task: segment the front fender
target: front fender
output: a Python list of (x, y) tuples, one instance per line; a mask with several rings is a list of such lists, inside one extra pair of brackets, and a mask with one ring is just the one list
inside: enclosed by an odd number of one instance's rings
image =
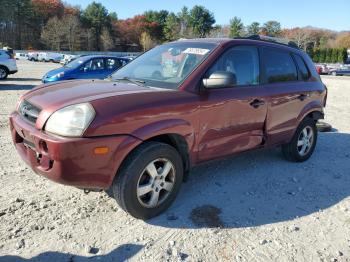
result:
[(192, 125), (188, 122), (182, 119), (169, 119), (157, 121), (141, 127), (132, 132), (132, 136), (136, 137), (142, 140), (147, 140), (153, 137), (166, 134), (176, 134), (180, 135), (184, 137), (188, 145), (189, 150), (192, 151), (193, 149), (195, 138), (195, 131)]

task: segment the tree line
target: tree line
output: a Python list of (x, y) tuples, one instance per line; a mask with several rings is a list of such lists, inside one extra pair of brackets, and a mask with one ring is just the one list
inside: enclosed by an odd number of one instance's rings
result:
[[(93, 2), (84, 9), (70, 5), (59, 0), (0, 0), (0, 46), (8, 46), (18, 49), (44, 49), (78, 51), (82, 50), (97, 51), (145, 51), (160, 43), (176, 40), (181, 38), (212, 37), (243, 37), (249, 35), (256, 34), (279, 37), (284, 37), (294, 41), (302, 48), (317, 58), (329, 57), (328, 53), (332, 52), (332, 61), (336, 51), (329, 51), (330, 48), (350, 48), (350, 32), (336, 32), (328, 30), (309, 27), (301, 28), (283, 29), (278, 21), (268, 21), (262, 24), (255, 22), (245, 26), (240, 17), (233, 17), (227, 25), (216, 25), (214, 14), (202, 6), (196, 5), (190, 9), (185, 7), (176, 13), (165, 10), (155, 11), (151, 10), (127, 19), (118, 19), (116, 12), (111, 12), (100, 3)], [(340, 55), (337, 55), (339, 61)]]
[(347, 54), (347, 49), (345, 48), (325, 48), (321, 49), (319, 48), (315, 48), (310, 51), (309, 54), (312, 59), (315, 63), (344, 63), (347, 59), (348, 55)]

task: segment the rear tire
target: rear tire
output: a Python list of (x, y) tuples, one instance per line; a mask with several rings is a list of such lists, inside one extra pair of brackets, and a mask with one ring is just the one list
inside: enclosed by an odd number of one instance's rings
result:
[(305, 118), (299, 125), (291, 141), (287, 144), (282, 145), (282, 152), (285, 158), (290, 161), (297, 162), (304, 162), (310, 158), (315, 148), (317, 140), (317, 134), (316, 121), (310, 118)]
[(131, 153), (123, 163), (114, 180), (112, 186), (112, 191), (113, 195), (120, 207), (134, 217), (142, 219), (148, 219), (157, 216), (168, 208), (176, 198), (183, 179), (183, 163), (181, 157), (176, 149), (167, 144), (156, 142), (147, 142), (142, 144)]
[(6, 67), (0, 66), (0, 80), (3, 80), (7, 78), (8, 76), (8, 71)]

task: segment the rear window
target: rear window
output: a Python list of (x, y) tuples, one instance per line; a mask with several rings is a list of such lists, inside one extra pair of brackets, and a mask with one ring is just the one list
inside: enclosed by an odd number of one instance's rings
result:
[(293, 55), (293, 56), (296, 62), (297, 63), (299, 76), (301, 80), (305, 80), (309, 79), (310, 75), (310, 74), (305, 62), (301, 56), (294, 54)]
[(266, 80), (269, 83), (296, 81), (298, 78), (296, 66), (290, 54), (287, 52), (275, 49), (265, 48), (263, 51), (263, 57)]

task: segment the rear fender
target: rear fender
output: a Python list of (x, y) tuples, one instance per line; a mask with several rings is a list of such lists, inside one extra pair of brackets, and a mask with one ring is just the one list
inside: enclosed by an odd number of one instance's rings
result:
[(324, 117), (323, 105), (322, 105), (321, 101), (315, 100), (306, 105), (301, 112), (298, 117), (297, 120), (298, 126), (307, 115), (311, 114), (311, 117), (315, 120), (323, 119)]

